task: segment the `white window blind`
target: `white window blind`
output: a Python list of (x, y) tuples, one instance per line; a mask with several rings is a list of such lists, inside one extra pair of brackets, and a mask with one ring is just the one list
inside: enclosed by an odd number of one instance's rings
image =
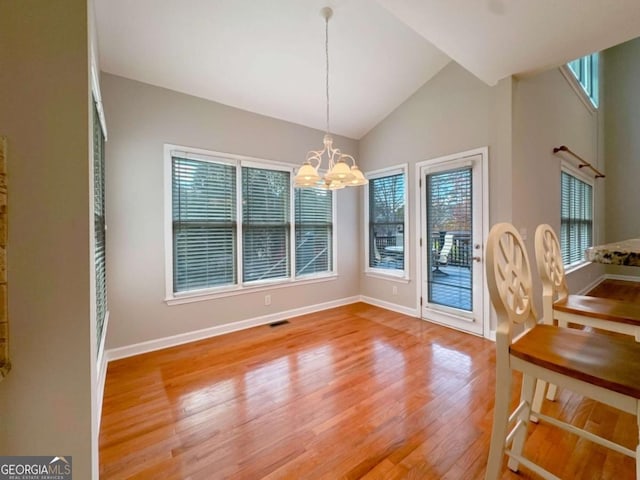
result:
[(257, 168), (242, 167), (243, 207), (243, 277), (245, 282), (288, 277), (290, 273), (290, 172)]
[(236, 166), (223, 163), (173, 157), (172, 162), (173, 261), (173, 272), (174, 292), (202, 289), (210, 287), (234, 284), (237, 279), (236, 257), (237, 239), (236, 206)]
[(332, 214), (333, 210), (332, 201), (333, 196), (331, 192), (314, 189), (296, 189), (295, 194), (296, 259), (296, 275), (300, 276), (333, 271), (332, 261), (333, 237)]
[(107, 310), (106, 267), (106, 246), (105, 223), (105, 156), (104, 151), (105, 139), (96, 104), (94, 99), (93, 118), (93, 151), (94, 185), (94, 207), (95, 255), (96, 299), (97, 345), (99, 350), (104, 328), (104, 323)]
[(370, 178), (368, 186), (369, 200), (369, 254), (368, 263), (370, 268), (403, 271), (405, 262), (404, 247), (405, 215), (405, 173), (396, 173), (389, 175)]
[(165, 148), (171, 198), (167, 205), (172, 209), (167, 215), (167, 240), (172, 244), (171, 255), (168, 259), (167, 300), (208, 295), (261, 287), (265, 284), (292, 281), (299, 277), (327, 275), (333, 273), (333, 192), (305, 189), (292, 189), (291, 168), (286, 165), (196, 149), (167, 145)]
[(585, 249), (593, 245), (593, 199), (592, 186), (585, 182), (562, 170), (561, 177), (561, 230), (560, 241), (564, 266), (583, 262)]

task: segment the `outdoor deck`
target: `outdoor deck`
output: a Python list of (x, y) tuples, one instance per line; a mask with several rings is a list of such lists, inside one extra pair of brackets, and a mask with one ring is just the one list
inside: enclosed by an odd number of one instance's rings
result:
[(472, 292), (471, 269), (467, 267), (455, 266), (446, 265), (448, 266), (439, 266), (438, 270), (431, 272), (431, 277), (429, 280), (429, 303), (433, 303), (470, 311), (472, 307)]

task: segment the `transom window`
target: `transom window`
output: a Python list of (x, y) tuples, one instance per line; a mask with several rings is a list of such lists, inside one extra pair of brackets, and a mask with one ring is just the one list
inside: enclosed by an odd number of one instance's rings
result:
[(599, 89), (599, 57), (598, 53), (594, 53), (572, 61), (567, 64), (570, 70), (573, 74), (584, 91), (591, 101), (593, 105), (597, 108), (599, 103), (599, 97), (598, 93)]
[(406, 166), (402, 166), (370, 173), (366, 175), (370, 183), (365, 187), (366, 203), (366, 217), (367, 227), (365, 231), (367, 251), (366, 266), (366, 271), (376, 273), (406, 277), (406, 245), (405, 234), (407, 226), (407, 217)]
[(176, 147), (167, 146), (166, 154), (170, 176), (170, 260), (168, 264), (167, 298), (221, 292), (333, 274), (334, 241), (333, 222), (333, 193), (328, 191), (309, 189), (294, 191), (292, 187), (292, 167), (271, 162)]
[(593, 189), (592, 185), (568, 171), (563, 169), (561, 175), (561, 224), (560, 241), (564, 266), (574, 266), (584, 262), (584, 256), (585, 250), (593, 245)]

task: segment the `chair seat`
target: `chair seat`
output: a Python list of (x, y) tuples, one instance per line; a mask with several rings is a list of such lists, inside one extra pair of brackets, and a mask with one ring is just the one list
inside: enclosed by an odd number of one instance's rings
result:
[(553, 309), (557, 311), (575, 314), (605, 320), (628, 324), (640, 327), (640, 305), (633, 303), (624, 302), (612, 299), (587, 296), (577, 295), (568, 295), (566, 299), (561, 300), (554, 302)]
[(548, 325), (538, 325), (510, 346), (510, 352), (513, 356), (561, 374), (587, 382), (597, 386), (640, 399), (640, 345), (630, 337), (596, 333), (573, 329), (556, 327)]

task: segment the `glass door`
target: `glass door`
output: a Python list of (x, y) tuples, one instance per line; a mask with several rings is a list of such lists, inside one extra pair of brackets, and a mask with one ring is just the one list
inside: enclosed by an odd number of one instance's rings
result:
[(483, 334), (482, 312), (484, 279), (482, 268), (482, 154), (427, 162), (421, 167), (421, 187), (422, 287), (422, 315), (425, 319), (477, 334)]

